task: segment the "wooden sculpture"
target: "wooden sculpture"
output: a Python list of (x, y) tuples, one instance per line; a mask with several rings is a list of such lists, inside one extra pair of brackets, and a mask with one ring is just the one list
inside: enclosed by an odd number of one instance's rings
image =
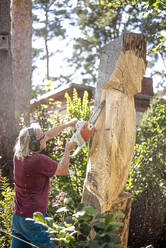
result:
[(130, 194), (125, 193), (124, 190), (128, 177), (130, 164), (132, 160), (136, 135), (136, 116), (134, 102), (134, 95), (141, 91), (141, 82), (145, 72), (146, 60), (145, 62), (146, 52), (146, 44), (145, 37), (140, 34), (123, 34), (123, 35), (104, 47), (102, 50), (99, 71), (99, 76), (97, 86), (95, 101), (95, 105), (97, 106), (105, 99), (105, 106), (96, 123), (96, 130), (89, 149), (89, 156), (86, 176), (83, 193), (83, 202), (86, 204), (91, 204), (95, 206), (99, 212), (113, 212), (120, 210), (125, 213), (125, 217), (123, 230), (121, 232), (121, 244), (123, 248), (127, 247), (128, 231), (129, 220), (131, 205), (131, 199)]

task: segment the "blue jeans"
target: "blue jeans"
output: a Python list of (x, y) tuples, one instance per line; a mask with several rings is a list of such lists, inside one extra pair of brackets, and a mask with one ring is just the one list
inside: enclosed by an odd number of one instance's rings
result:
[[(18, 216), (14, 214), (13, 213), (12, 222), (12, 235), (13, 235), (17, 237), (20, 239), (15, 238), (13, 236), (12, 239), (11, 248), (26, 248), (39, 247), (43, 246), (53, 248), (57, 247), (55, 244), (51, 243), (49, 236), (49, 233), (45, 232), (48, 229), (42, 225), (38, 224), (33, 221), (26, 220), (26, 218)], [(32, 244), (36, 246), (33, 246), (24, 242), (20, 240), (21, 239)], [(44, 215), (44, 217), (47, 217), (47, 215)]]

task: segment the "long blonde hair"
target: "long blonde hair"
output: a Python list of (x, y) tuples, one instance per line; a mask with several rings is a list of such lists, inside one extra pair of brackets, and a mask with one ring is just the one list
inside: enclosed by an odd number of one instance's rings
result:
[[(29, 156), (31, 156), (34, 152), (31, 151), (29, 147), (29, 146), (31, 139), (30, 135), (29, 134), (28, 128), (26, 127), (27, 128), (23, 128), (20, 132), (18, 137), (17, 140), (16, 144), (14, 148), (15, 154), (18, 159), (23, 160)], [(39, 124), (36, 123), (32, 123), (34, 124), (30, 124), (32, 125), (29, 127), (34, 129), (35, 136), (38, 132), (38, 130), (41, 130), (41, 128)]]

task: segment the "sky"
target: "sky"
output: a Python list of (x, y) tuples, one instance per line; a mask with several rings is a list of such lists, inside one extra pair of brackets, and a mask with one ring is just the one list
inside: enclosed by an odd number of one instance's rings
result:
[[(77, 27), (72, 26), (71, 25), (69, 30), (67, 27), (67, 32), (68, 38), (64, 40), (55, 37), (53, 40), (48, 41), (49, 49), (49, 51), (55, 53), (50, 59), (50, 76), (53, 77), (59, 76), (59, 74), (62, 74), (66, 76), (70, 74), (73, 74), (72, 78), (75, 83), (79, 81), (80, 83), (80, 73), (75, 73), (74, 67), (70, 67), (66, 60), (66, 58), (71, 58), (72, 56), (74, 42), (73, 39), (81, 36), (81, 34)], [(40, 85), (42, 82), (46, 77), (46, 60), (38, 60), (36, 64), (34, 65), (37, 65), (37, 69), (35, 70), (33, 74), (32, 81), (34, 85)], [(43, 39), (38, 39), (33, 41), (33, 47), (36, 48), (44, 48), (44, 43)], [(62, 52), (57, 53), (56, 54), (57, 49), (61, 51)]]
[[(65, 60), (65, 56), (70, 57), (72, 56), (72, 46), (73, 45), (69, 44), (67, 46), (66, 41), (61, 41), (57, 39), (54, 40), (50, 42), (49, 43), (49, 47), (51, 52), (56, 52), (57, 47), (62, 51), (61, 53), (57, 53), (53, 56), (50, 59), (50, 75), (54, 77), (59, 76), (57, 75), (61, 74), (67, 75), (70, 74), (72, 70), (74, 74), (74, 69), (71, 69)], [(46, 76), (46, 60), (41, 60), (36, 63), (37, 67), (33, 74), (33, 84), (41, 84), (41, 83)], [(37, 41), (34, 46), (37, 47), (43, 47), (43, 42), (41, 41)]]

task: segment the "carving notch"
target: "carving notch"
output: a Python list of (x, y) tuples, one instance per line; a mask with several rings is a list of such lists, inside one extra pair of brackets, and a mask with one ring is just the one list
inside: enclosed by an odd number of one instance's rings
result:
[(8, 35), (2, 35), (1, 33), (0, 38), (0, 50), (7, 51), (8, 51), (9, 47), (8, 40)]

